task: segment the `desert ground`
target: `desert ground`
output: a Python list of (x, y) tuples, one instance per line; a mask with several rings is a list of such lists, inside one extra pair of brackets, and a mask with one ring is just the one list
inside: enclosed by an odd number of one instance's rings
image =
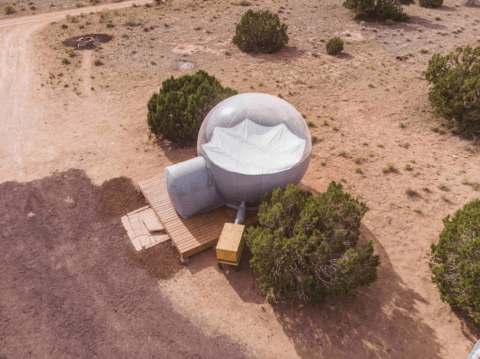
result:
[[(480, 333), (442, 301), (430, 277), (428, 254), (443, 227), (442, 219), (479, 195), (480, 165), (478, 141), (464, 139), (450, 132), (444, 119), (436, 117), (428, 101), (428, 84), (422, 75), (433, 53), (447, 52), (464, 45), (479, 46), (480, 9), (448, 0), (438, 9), (424, 9), (415, 4), (404, 9), (412, 17), (408, 23), (359, 22), (339, 1), (252, 1), (248, 8), (229, 1), (192, 1), (172, 0), (157, 6), (146, 2), (109, 4), (0, 20), (0, 199), (1, 279), (0, 357), (114, 357), (159, 357), (219, 357), (218, 353), (255, 358), (466, 358)], [(371, 239), (382, 260), (378, 281), (353, 300), (333, 298), (315, 307), (292, 305), (269, 306), (261, 292), (248, 265), (249, 252), (244, 255), (240, 272), (217, 268), (213, 249), (191, 257), (188, 266), (180, 266), (171, 247), (163, 245), (141, 258), (135, 256), (118, 218), (145, 203), (134, 195), (134, 183), (162, 173), (165, 167), (196, 156), (195, 148), (181, 148), (148, 134), (146, 102), (166, 78), (192, 74), (200, 68), (217, 77), (222, 84), (243, 92), (261, 92), (281, 96), (304, 114), (315, 140), (312, 161), (303, 182), (321, 192), (331, 180), (342, 181), (345, 189), (367, 202), (370, 209), (363, 221), (361, 240)], [(236, 23), (247, 9), (271, 9), (289, 26), (289, 45), (275, 55), (253, 55), (242, 53), (231, 42)], [(98, 33), (113, 35), (113, 39), (95, 50), (73, 51), (61, 43), (70, 37)], [(324, 41), (338, 34), (346, 41), (342, 56), (327, 56)], [(380, 171), (389, 162), (394, 162), (397, 170), (387, 174)], [(121, 186), (102, 195), (102, 188), (113, 182)], [(417, 192), (413, 197), (406, 194), (407, 187)], [(408, 56), (406, 61), (398, 61), (395, 56)]]

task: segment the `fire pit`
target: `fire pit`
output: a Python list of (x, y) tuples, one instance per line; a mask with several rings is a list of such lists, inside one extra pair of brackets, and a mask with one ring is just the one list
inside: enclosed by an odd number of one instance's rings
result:
[(71, 47), (77, 50), (82, 50), (93, 49), (99, 46), (112, 40), (113, 36), (106, 34), (86, 34), (88, 35), (77, 36), (63, 41), (62, 44), (67, 47)]

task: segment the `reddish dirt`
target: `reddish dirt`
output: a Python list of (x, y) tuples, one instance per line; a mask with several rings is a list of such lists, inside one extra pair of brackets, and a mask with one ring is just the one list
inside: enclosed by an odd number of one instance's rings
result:
[[(0, 294), (0, 358), (216, 358), (220, 352), (229, 354), (230, 358), (241, 358), (243, 354), (237, 345), (229, 343), (224, 337), (208, 338), (187, 319), (174, 312), (170, 303), (161, 293), (155, 280), (146, 273), (153, 273), (158, 278), (168, 278), (182, 267), (170, 244), (159, 245), (146, 256), (132, 255), (133, 249), (118, 217), (143, 205), (143, 200), (129, 179), (117, 178), (106, 182), (100, 187), (94, 186), (83, 171), (70, 170), (54, 176), (24, 184), (7, 182), (0, 185)], [(155, 261), (163, 264), (164, 268), (155, 266)]]

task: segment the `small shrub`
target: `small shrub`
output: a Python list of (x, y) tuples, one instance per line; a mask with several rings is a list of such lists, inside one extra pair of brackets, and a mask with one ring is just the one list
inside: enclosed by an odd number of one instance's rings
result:
[(323, 123), (324, 126), (329, 126), (329, 124), (327, 120), (324, 120)]
[(238, 5), (243, 6), (245, 6), (246, 7), (251, 5), (251, 3), (245, 0), (243, 0), (239, 2)]
[(404, 167), (404, 170), (410, 171), (413, 170), (412, 166), (410, 164), (406, 164)]
[(78, 17), (76, 16), (66, 15), (66, 18), (68, 22), (73, 23), (78, 23), (79, 21)]
[(344, 47), (344, 43), (342, 39), (338, 37), (334, 37), (334, 38), (329, 40), (326, 44), (326, 50), (329, 55), (337, 55), (341, 53), (343, 51)]
[(426, 48), (422, 48), (421, 47), (420, 52), (424, 54), (428, 53), (428, 49)]
[(348, 152), (344, 149), (343, 149), (339, 151), (339, 155), (343, 157), (347, 158), (349, 157)]
[(67, 58), (62, 58), (62, 64), (63, 64), (67, 65), (71, 63), (69, 59)]
[(357, 167), (356, 169), (355, 167), (355, 172), (359, 174), (363, 174), (363, 172), (361, 168)]
[(340, 296), (355, 297), (361, 287), (370, 285), (377, 280), (377, 268), (381, 262), (379, 256), (375, 255), (372, 240), (358, 245), (361, 220), (368, 210), (366, 204), (355, 199), (343, 191), (342, 184), (332, 181), (326, 192), (317, 197), (292, 185), (288, 185), (285, 191), (278, 189), (264, 197), (258, 214), (260, 225), (247, 227), (245, 240), (253, 256), (250, 262), (251, 267), (258, 275), (258, 281), (263, 292), (268, 295), (269, 302), (290, 301), (306, 302), (312, 304), (324, 301), (327, 296)]
[(388, 19), (396, 21), (408, 21), (408, 16), (403, 11), (402, 5), (409, 5), (414, 3), (414, 0), (344, 0), (343, 6), (348, 9), (353, 11), (356, 15), (357, 20), (366, 18), (375, 19)]
[(418, 192), (410, 187), (407, 187), (406, 191), (405, 192), (407, 196), (412, 197), (416, 197), (418, 196)]
[(471, 186), (473, 190), (474, 189), (476, 191), (480, 189), (480, 184), (476, 182), (470, 182), (466, 179), (462, 181), (462, 184)]
[(480, 81), (480, 47), (473, 49), (468, 46), (464, 48), (458, 47), (455, 51), (443, 56), (440, 54), (435, 54), (430, 60), (425, 76), (429, 83), (434, 84), (429, 93), (429, 101), (434, 108), (437, 115), (447, 118), (451, 125), (455, 126), (457, 131), (468, 137), (475, 137), (480, 131), (480, 95), (478, 88)]
[(385, 167), (382, 168), (382, 172), (385, 173), (394, 172), (396, 171), (396, 167), (394, 162), (388, 162)]
[(100, 59), (95, 59), (94, 64), (96, 66), (100, 66), (104, 64)]
[(439, 189), (443, 191), (449, 191), (449, 187), (443, 183), (440, 183), (438, 186)]
[(106, 27), (109, 28), (114, 28), (115, 26), (115, 25), (111, 23), (107, 23)]
[(64, 24), (62, 24), (61, 27), (63, 29), (67, 29), (68, 27), (68, 25)]
[(155, 93), (150, 99), (148, 103), (148, 114), (147, 119), (149, 128), (152, 133), (159, 135), (168, 140), (174, 142), (183, 147), (192, 143), (196, 140), (202, 121), (211, 109), (218, 103), (227, 98), (237, 94), (237, 91), (231, 89), (222, 87), (220, 83), (214, 76), (211, 76), (206, 72), (202, 70), (192, 75), (186, 75), (176, 79), (172, 77), (163, 82), (159, 94)]
[(6, 15), (15, 14), (16, 12), (15, 6), (13, 5), (6, 5), (4, 8), (4, 12)]
[(432, 273), (432, 280), (440, 291), (441, 299), (450, 304), (452, 308), (460, 310), (466, 313), (467, 317), (475, 323), (480, 325), (480, 287), (477, 282), (480, 277), (480, 199), (475, 199), (456, 212), (452, 218), (448, 215), (444, 220), (444, 228), (440, 235), (438, 244), (431, 244), (430, 266)]
[(443, 5), (443, 0), (419, 0), (419, 2), (418, 2), (420, 7), (429, 8), (437, 8)]
[(278, 15), (267, 10), (255, 12), (249, 9), (242, 17), (240, 22), (236, 27), (236, 33), (233, 39), (233, 43), (238, 46), (240, 50), (249, 53), (273, 53), (279, 51), (282, 47), (288, 43), (289, 39), (287, 33), (288, 26), (280, 21)]
[(310, 121), (306, 121), (308, 127), (314, 127), (315, 126), (314, 122)]
[(404, 123), (403, 122), (399, 122), (399, 127), (401, 128), (405, 128), (406, 127)]

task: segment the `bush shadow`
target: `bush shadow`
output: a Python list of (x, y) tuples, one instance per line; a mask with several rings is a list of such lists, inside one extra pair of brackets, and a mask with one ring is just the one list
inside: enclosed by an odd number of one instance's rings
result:
[(266, 296), (262, 293), (258, 282), (257, 277), (251, 268), (249, 263), (253, 256), (248, 247), (245, 247), (238, 271), (236, 271), (234, 266), (224, 265), (220, 271), (223, 272), (226, 278), (229, 282), (231, 286), (242, 300), (249, 303), (261, 304), (265, 303)]
[(305, 54), (305, 50), (301, 50), (294, 46), (284, 46), (281, 50), (275, 53), (271, 54), (251, 53), (247, 54), (254, 58), (272, 62), (287, 61), (301, 56)]
[(444, 11), (453, 12), (458, 10), (455, 7), (451, 6), (442, 5), (441, 7), (435, 9), (440, 11)]
[(244, 302), (259, 304), (263, 304), (265, 301), (265, 296), (262, 292), (256, 279), (256, 277), (249, 265), (252, 255), (248, 247), (245, 247), (241, 260), (240, 266), (240, 270), (236, 271), (234, 266), (224, 265), (220, 268), (218, 267), (215, 249), (212, 246), (212, 248), (197, 254), (191, 257), (187, 266), (188, 271), (193, 275), (207, 268), (212, 267), (216, 269), (219, 273), (223, 274), (237, 294)]
[(452, 308), (452, 312), (456, 315), (460, 322), (462, 333), (464, 336), (474, 344), (479, 340), (480, 336), (480, 325), (475, 325), (471, 320), (466, 313), (457, 309)]
[(416, 308), (417, 302), (429, 304), (424, 298), (414, 291), (406, 287), (399, 275), (395, 273), (386, 251), (366, 226), (362, 225), (360, 243), (371, 239), (374, 243), (376, 253), (380, 254), (382, 263), (378, 272), (378, 280), (371, 287), (363, 288), (356, 299), (330, 298), (324, 303), (316, 306), (307, 306), (284, 304), (275, 307), (274, 311), (285, 332), (294, 344), (298, 355), (304, 358), (316, 358), (320, 357), (332, 359), (359, 358), (439, 358), (442, 346), (433, 329), (423, 322)]
[(467, 2), (463, 4), (464, 7), (473, 8), (480, 8), (480, 4), (478, 4), (474, 2), (470, 3)]
[[(371, 20), (365, 20), (365, 27), (368, 28), (380, 30), (393, 30), (402, 29), (409, 32), (417, 31), (417, 27), (421, 26), (429, 29), (438, 30), (446, 29), (447, 27), (439, 23), (433, 22), (418, 16), (410, 16), (408, 22), (395, 22), (394, 25), (386, 25), (385, 23), (381, 23), (377, 21)], [(360, 19), (356, 22), (360, 25)]]
[[(447, 28), (448, 27), (444, 25), (437, 22), (433, 22), (424, 18), (417, 16), (410, 16), (408, 23), (409, 25), (412, 24), (414, 26), (418, 26), (419, 25), (428, 29), (438, 30), (442, 30)], [(417, 29), (414, 27), (415, 31)]]
[(174, 164), (178, 163), (197, 157), (196, 145), (192, 145), (187, 147), (181, 147), (175, 144), (170, 141), (162, 139), (157, 136), (156, 144), (160, 147), (167, 158)]
[(349, 60), (354, 58), (356, 57), (347, 52), (343, 52), (335, 57), (337, 57), (337, 58), (345, 60)]

